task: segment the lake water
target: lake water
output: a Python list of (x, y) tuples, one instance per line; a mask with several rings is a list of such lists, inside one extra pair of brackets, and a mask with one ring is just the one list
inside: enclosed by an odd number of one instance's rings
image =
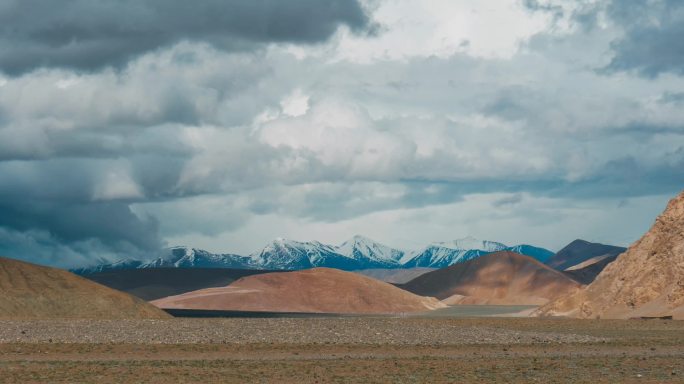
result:
[(387, 315), (365, 315), (322, 313), (297, 313), (275, 312), (256, 312), (234, 311), (194, 310), (181, 310), (177, 309), (173, 310), (169, 309), (166, 311), (175, 317), (218, 317), (231, 318), (238, 317), (261, 318), (296, 318), (327, 317), (399, 317), (420, 318), (451, 317), (455, 318), (462, 317), (486, 317), (506, 315), (512, 314), (534, 308), (536, 306), (514, 305), (458, 305), (427, 312), (411, 314)]
[(418, 314), (410, 314), (406, 317), (419, 317), (423, 318), (444, 317), (490, 317), (495, 316), (508, 315), (535, 308), (537, 306), (523, 305), (455, 305), (450, 307)]

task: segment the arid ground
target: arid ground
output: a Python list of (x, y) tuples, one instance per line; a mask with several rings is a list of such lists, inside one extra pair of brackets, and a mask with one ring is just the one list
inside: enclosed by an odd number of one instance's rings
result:
[(133, 382), (162, 383), (189, 382), (341, 383), (394, 382), (406, 383), (477, 382), (583, 382), (602, 383), (628, 382), (641, 383), (684, 382), (684, 322), (661, 320), (577, 320), (510, 318), (364, 318), (195, 319), (108, 321), (0, 321), (0, 383), (50, 382), (55, 383), (110, 383)]

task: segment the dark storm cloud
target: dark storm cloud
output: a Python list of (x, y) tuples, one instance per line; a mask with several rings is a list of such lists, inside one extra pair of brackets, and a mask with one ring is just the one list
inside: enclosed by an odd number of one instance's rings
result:
[[(268, 151), (245, 143), (247, 136), (234, 126), (249, 123), (260, 110), (278, 102), (288, 90), (282, 83), (269, 81), (268, 93), (263, 91), (262, 82), (273, 77), (270, 65), (263, 60), (263, 52), (220, 52), (204, 44), (181, 43), (164, 50), (147, 54), (130, 63), (125, 70), (78, 74), (60, 69), (42, 70), (6, 80), (0, 77), (0, 255), (11, 256), (45, 264), (71, 267), (80, 264), (90, 264), (102, 258), (113, 260), (123, 257), (152, 257), (163, 244), (159, 221), (135, 210), (134, 205), (141, 202), (166, 202), (187, 196), (220, 192), (222, 184), (245, 173), (244, 181), (227, 183), (234, 189), (254, 182), (242, 162), (251, 154), (259, 165), (269, 160)], [(227, 160), (202, 157), (207, 145), (220, 141), (219, 151), (230, 147)], [(192, 163), (196, 159), (198, 172), (227, 168), (225, 173), (218, 172), (207, 184), (194, 180)], [(202, 139), (207, 132), (214, 132), (215, 140)], [(176, 214), (162, 217), (168, 221), (179, 220)]]
[(585, 31), (593, 29), (598, 25), (599, 15), (603, 15), (622, 31), (622, 36), (612, 41), (610, 45), (611, 60), (608, 64), (600, 68), (598, 72), (604, 74), (628, 71), (636, 73), (641, 77), (653, 78), (663, 73), (671, 73), (684, 76), (684, 3), (680, 0), (662, 0), (644, 1), (620, 0), (583, 4), (572, 4), (577, 7), (571, 12), (565, 11), (562, 7), (535, 0), (526, 0), (522, 3), (532, 11), (549, 13), (557, 21), (566, 13), (575, 24)]
[(668, 195), (681, 191), (684, 180), (684, 146), (678, 150), (666, 155), (667, 162), (655, 164), (650, 164), (633, 156), (625, 156), (607, 162), (589, 177), (583, 180), (572, 183), (565, 183), (558, 188), (548, 191), (547, 195), (559, 197), (584, 198), (611, 198), (634, 197), (663, 194)]
[(158, 234), (158, 226), (155, 219), (134, 215), (125, 199), (116, 201), (98, 201), (91, 198), (93, 187), (101, 173), (105, 173), (105, 163), (92, 160), (86, 164), (75, 159), (55, 160), (48, 163), (16, 161), (10, 162), (0, 162), (0, 226), (20, 231), (46, 230), (56, 239), (65, 243), (73, 243), (90, 239), (99, 239), (103, 244), (116, 248), (124, 245), (144, 250), (158, 249), (161, 244)]
[(327, 40), (340, 25), (346, 25), (355, 31), (367, 30), (371, 24), (358, 0), (302, 0), (292, 1), (270, 0), (249, 1), (237, 0), (211, 0), (196, 2), (181, 0), (67, 0), (63, 1), (41, 0), (0, 0), (0, 69), (10, 74), (19, 74), (41, 67), (62, 67), (89, 70), (110, 66), (120, 66), (140, 54), (184, 40), (208, 42), (217, 48), (225, 50), (248, 49), (256, 44), (272, 42), (317, 43)]
[(677, 0), (643, 3), (631, 1), (614, 1), (609, 8), (609, 15), (623, 26), (625, 30), (625, 36), (611, 44), (614, 56), (609, 64), (605, 69), (610, 72), (633, 70), (645, 77), (654, 77), (665, 72), (684, 75), (684, 2)]
[[(81, 264), (89, 264), (100, 258), (108, 257), (116, 259), (126, 256), (148, 257), (164, 245), (159, 232), (159, 222), (153, 217), (136, 214), (131, 208), (131, 203), (140, 200), (135, 197), (106, 200), (98, 200), (97, 187), (103, 175), (107, 175), (108, 164), (117, 160), (97, 159), (82, 160), (77, 158), (65, 159), (55, 158), (47, 161), (18, 161), (0, 162), (0, 255), (20, 258), (38, 263), (69, 267)], [(134, 178), (142, 179), (141, 189), (149, 193), (149, 200), (166, 198), (176, 181), (179, 170), (178, 159), (171, 158), (163, 159), (150, 156), (137, 159), (133, 157), (127, 161), (135, 163)]]
[(13, 201), (13, 205), (0, 204), (0, 226), (22, 231), (50, 228), (51, 235), (62, 242), (67, 244), (90, 239), (98, 239), (104, 244), (116, 249), (123, 245), (133, 246), (139, 249), (151, 251), (158, 249), (161, 245), (161, 241), (158, 235), (158, 223), (152, 218), (140, 218), (133, 213), (127, 203), (115, 202), (107, 202), (83, 204), (68, 204), (61, 202), (54, 203), (46, 202), (28, 202), (24, 204)]

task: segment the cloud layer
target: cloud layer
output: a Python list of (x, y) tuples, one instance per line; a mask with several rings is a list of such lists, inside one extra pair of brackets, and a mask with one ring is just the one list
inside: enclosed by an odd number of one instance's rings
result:
[(681, 1), (673, 0), (662, 0), (643, 3), (637, 3), (625, 0), (613, 0), (607, 8), (608, 16), (622, 27), (625, 32), (623, 37), (613, 42), (611, 46), (615, 54), (607, 68), (611, 71), (632, 70), (644, 76), (654, 77), (663, 73), (684, 74), (684, 42), (682, 38), (684, 34), (684, 5)]
[[(577, 237), (626, 245), (646, 227), (668, 198), (684, 186), (684, 116), (681, 111), (684, 80), (676, 59), (643, 50), (654, 45), (641, 38), (656, 30), (664, 36), (677, 27), (681, 6), (662, 0), (648, 10), (622, 2), (510, 2), (494, 11), (487, 0), (469, 7), (445, 0), (427, 8), (422, 2), (399, 0), (371, 2), (206, 2), (192, 10), (175, 1), (115, 2), (67, 2), (63, 9), (48, 12), (51, 3), (0, 1), (0, 32), (0, 170), (0, 253), (64, 267), (127, 256), (150, 257), (165, 245), (185, 244), (215, 251), (248, 253), (276, 235), (335, 242), (359, 232), (393, 244), (407, 246), (469, 235), (556, 248)], [(516, 37), (490, 40), (473, 19), (500, 28), (492, 33)], [(465, 20), (457, 29), (450, 25), (450, 19)], [(596, 225), (581, 224), (583, 217), (590, 217)], [(631, 23), (630, 11), (640, 16)]]
[(195, 3), (179, 0), (108, 0), (104, 1), (70, 0), (57, 2), (46, 0), (4, 0), (0, 6), (0, 69), (10, 74), (24, 73), (39, 67), (59, 67), (90, 70), (111, 66), (120, 67), (143, 53), (170, 46), (181, 41), (205, 42), (225, 51), (252, 50), (260, 44), (276, 42), (307, 43), (320, 43), (328, 39), (341, 24), (355, 31), (368, 30), (369, 19), (357, 0), (334, 0), (322, 2), (313, 0), (285, 1), (271, 0), (261, 1), (211, 0)]

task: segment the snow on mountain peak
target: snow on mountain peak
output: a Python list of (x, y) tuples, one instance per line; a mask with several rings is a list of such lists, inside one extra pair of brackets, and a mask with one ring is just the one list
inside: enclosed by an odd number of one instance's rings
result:
[(530, 256), (543, 261), (552, 255), (551, 251), (527, 245), (509, 247), (501, 243), (477, 239), (471, 236), (447, 242), (433, 243), (420, 250), (406, 252), (384, 245), (364, 236), (356, 235), (338, 246), (332, 246), (315, 241), (305, 242), (290, 240), (280, 237), (269, 242), (261, 249), (247, 256), (228, 254), (213, 254), (209, 252), (185, 246), (166, 248), (150, 261), (127, 259), (112, 263), (77, 269), (77, 273), (92, 273), (115, 269), (150, 268), (235, 268), (289, 270), (305, 269), (315, 267), (327, 267), (351, 270), (380, 268), (444, 267), (475, 258), (488, 253), (504, 250), (509, 250)]
[(369, 259), (381, 262), (396, 263), (402, 257), (403, 252), (385, 245), (377, 242), (369, 238), (360, 235), (356, 235), (346, 241), (335, 249), (337, 253), (353, 259)]
[(504, 244), (497, 242), (485, 240), (480, 240), (471, 236), (447, 242), (437, 242), (432, 244), (435, 246), (457, 250), (479, 250), (489, 252), (493, 252), (506, 249), (508, 246)]

